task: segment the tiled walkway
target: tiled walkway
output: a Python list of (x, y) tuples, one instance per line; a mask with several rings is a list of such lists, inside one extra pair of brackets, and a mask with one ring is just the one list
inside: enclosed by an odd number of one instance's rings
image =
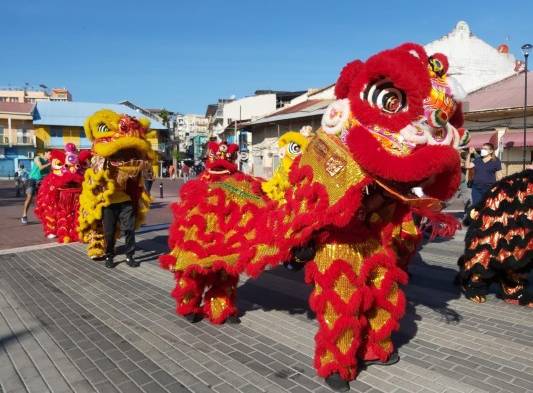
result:
[[(173, 286), (173, 275), (160, 269), (155, 259), (164, 249), (166, 230), (143, 233), (138, 242), (146, 251), (140, 253), (141, 267), (135, 270), (122, 263), (112, 271), (86, 258), (81, 244), (0, 255), (0, 391), (7, 392), (188, 392), (325, 392), (330, 391), (314, 373), (312, 361), (316, 323), (308, 308), (306, 299), (310, 289), (304, 284), (302, 274), (295, 274), (280, 268), (265, 273), (257, 280), (242, 280), (239, 290), (239, 304), (243, 315), (241, 325), (216, 327), (204, 322), (192, 325), (174, 314), (174, 300), (168, 295)], [(428, 244), (411, 266), (412, 279), (407, 290), (408, 310), (395, 341), (399, 346), (401, 361), (392, 367), (373, 366), (361, 372), (357, 382), (351, 384), (354, 392), (533, 392), (533, 310), (507, 305), (492, 296), (485, 305), (476, 305), (462, 298), (452, 283), (456, 270), (455, 262), (462, 248), (461, 235), (452, 241)]]

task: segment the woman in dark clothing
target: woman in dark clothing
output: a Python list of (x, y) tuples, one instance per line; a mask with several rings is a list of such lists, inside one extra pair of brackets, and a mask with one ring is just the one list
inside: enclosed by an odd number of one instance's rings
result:
[(494, 147), (490, 142), (483, 145), (481, 152), (481, 157), (477, 157), (472, 162), (472, 156), (475, 152), (475, 148), (471, 147), (467, 156), (465, 166), (466, 169), (474, 168), (474, 176), (472, 184), (472, 205), (477, 205), (495, 182), (501, 179), (501, 162), (494, 154)]

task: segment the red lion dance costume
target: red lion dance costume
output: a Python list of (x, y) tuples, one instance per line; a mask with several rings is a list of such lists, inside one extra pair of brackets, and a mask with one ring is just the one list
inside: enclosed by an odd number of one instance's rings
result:
[(44, 178), (40, 186), (36, 201), (35, 213), (42, 223), (45, 236), (49, 238), (57, 238), (58, 242), (62, 243), (75, 242), (79, 240), (77, 230), (79, 203), (79, 198), (85, 170), (87, 168), (91, 153), (86, 150), (79, 152), (74, 144), (69, 143), (65, 145), (65, 151), (55, 150), (51, 151), (51, 173)]
[[(397, 329), (405, 308), (405, 298), (400, 286), (408, 281), (405, 267), (420, 238), (411, 213), (427, 217), (433, 224), (434, 235), (452, 235), (458, 222), (440, 213), (442, 202), (453, 195), (460, 183), (460, 158), (455, 148), (462, 140), (462, 115), (455, 91), (459, 90), (446, 75), (447, 61), (443, 54), (428, 57), (421, 45), (406, 44), (371, 57), (366, 62), (354, 61), (343, 69), (336, 85), (337, 100), (326, 110), (321, 127), (300, 157), (291, 165), (288, 188), (283, 201), (273, 201), (260, 192), (260, 179), (228, 172), (216, 179), (207, 176), (186, 184), (181, 190), (179, 203), (173, 206), (175, 219), (170, 230), (169, 242), (171, 253), (161, 258), (161, 266), (175, 272), (177, 283), (174, 293), (178, 314), (203, 313), (214, 323), (221, 323), (227, 315), (236, 315), (234, 300), (237, 278), (241, 272), (255, 277), (268, 266), (289, 261), (293, 264), (312, 259), (307, 265), (306, 280), (315, 286), (309, 301), (320, 325), (316, 338), (315, 367), (333, 389), (348, 390), (348, 381), (356, 378), (359, 362), (392, 362), (397, 359), (390, 334)], [(198, 299), (206, 282), (212, 285), (215, 273), (216, 290), (207, 293), (204, 308), (200, 309)], [(409, 190), (417, 186), (423, 189), (425, 196), (417, 199)]]

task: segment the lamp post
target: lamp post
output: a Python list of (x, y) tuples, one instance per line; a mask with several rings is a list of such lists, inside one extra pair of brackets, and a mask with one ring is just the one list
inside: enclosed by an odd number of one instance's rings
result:
[(523, 125), (524, 128), (523, 133), (523, 170), (525, 170), (526, 162), (526, 158), (527, 124), (527, 87), (528, 65), (528, 59), (529, 53), (533, 47), (533, 45), (529, 44), (524, 44), (521, 48), (523, 54), (525, 59), (525, 77), (524, 98), (524, 102)]

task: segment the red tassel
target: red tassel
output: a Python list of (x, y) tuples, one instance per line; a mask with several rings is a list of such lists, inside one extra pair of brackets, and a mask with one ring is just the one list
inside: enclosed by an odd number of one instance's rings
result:
[(428, 209), (420, 208), (413, 208), (413, 212), (427, 219), (425, 227), (431, 227), (430, 241), (438, 237), (449, 238), (453, 237), (456, 231), (460, 229), (461, 225), (457, 218), (452, 215), (447, 213), (435, 212)]

